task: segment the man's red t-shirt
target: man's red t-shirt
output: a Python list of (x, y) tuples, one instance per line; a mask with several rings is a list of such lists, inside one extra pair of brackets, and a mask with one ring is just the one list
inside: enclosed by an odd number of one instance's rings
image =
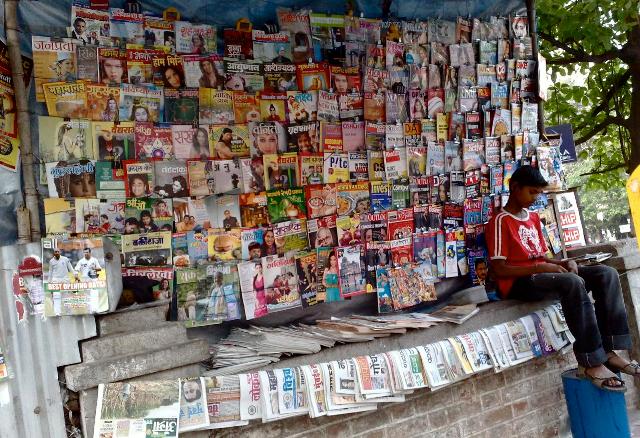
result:
[[(526, 211), (526, 216), (521, 219), (503, 209), (490, 220), (486, 228), (486, 238), (490, 260), (502, 259), (506, 260), (507, 264), (515, 266), (530, 266), (545, 262), (544, 258), (547, 248), (541, 228), (539, 217), (537, 213)], [(517, 277), (500, 277), (496, 278), (501, 296), (506, 297)]]

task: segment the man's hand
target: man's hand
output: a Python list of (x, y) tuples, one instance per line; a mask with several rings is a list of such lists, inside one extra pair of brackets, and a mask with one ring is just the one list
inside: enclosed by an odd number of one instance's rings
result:
[(573, 260), (567, 260), (564, 266), (570, 272), (576, 274), (578, 273), (578, 268), (577, 263)]
[[(557, 264), (544, 262), (546, 263), (541, 263), (536, 265), (536, 273), (565, 273), (569, 272), (562, 266)], [(577, 266), (576, 268), (576, 273), (577, 271)]]

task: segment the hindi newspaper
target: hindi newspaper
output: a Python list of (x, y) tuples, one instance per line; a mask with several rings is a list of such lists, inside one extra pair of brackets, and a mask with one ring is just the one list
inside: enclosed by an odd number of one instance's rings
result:
[(498, 372), (509, 367), (510, 366), (507, 354), (502, 344), (499, 333), (495, 326), (482, 329), (480, 329), (479, 332), (485, 341), (493, 363), (495, 371)]
[[(327, 402), (327, 416), (375, 410), (377, 405), (373, 403), (359, 404), (355, 403), (355, 366), (352, 359), (346, 360), (336, 361), (329, 363), (323, 363), (319, 364), (323, 372), (323, 378), (325, 383), (325, 398)], [(351, 382), (351, 394), (338, 393), (340, 387), (336, 379), (336, 373), (338, 369), (348, 373), (349, 378)]]
[(273, 370), (278, 383), (278, 405), (280, 414), (294, 414), (307, 413), (308, 411), (306, 396), (305, 380), (299, 368), (285, 368)]
[(241, 388), (239, 376), (217, 376), (213, 377), (204, 377), (204, 382), (209, 424), (208, 429), (214, 429), (239, 426), (247, 425), (248, 421), (241, 419)]
[(266, 371), (259, 371), (260, 384), (262, 394), (261, 398), (262, 419), (263, 423), (291, 417), (298, 415), (302, 415), (303, 413), (280, 413), (279, 392), (280, 388), (275, 370), (268, 370)]
[(455, 338), (462, 344), (464, 352), (469, 361), (474, 372), (479, 372), (493, 368), (493, 363), (486, 344), (483, 338), (479, 332), (471, 332), (471, 333), (460, 335)]
[(361, 356), (354, 358), (357, 378), (357, 384), (360, 392), (363, 396), (374, 395), (377, 397), (388, 396), (392, 394), (391, 389), (389, 371), (386, 365), (386, 362), (381, 354), (373, 355)]
[(416, 347), (389, 352), (389, 353), (394, 361), (394, 365), (396, 366), (400, 377), (403, 390), (409, 390), (427, 387), (428, 383), (425, 374), (420, 353)]
[(243, 374), (239, 375), (240, 395), (240, 416), (241, 420), (262, 419), (261, 403), (261, 392), (259, 375), (256, 371), (251, 373)]
[(178, 424), (179, 432), (185, 432), (198, 429), (206, 428), (209, 424), (209, 416), (207, 406), (207, 392), (205, 392), (205, 383), (202, 377), (193, 378), (180, 379), (181, 390), (179, 423)]
[(119, 382), (99, 385), (94, 434), (92, 438), (103, 438), (107, 436), (124, 436), (132, 438), (141, 438), (162, 436), (168, 438), (178, 438), (178, 423), (180, 412), (180, 386), (178, 380), (165, 380), (163, 381), (133, 382)]
[(443, 352), (439, 343), (434, 343), (423, 346), (416, 347), (420, 355), (420, 356), (424, 370), (425, 377), (429, 387), (433, 389), (450, 383), (451, 382)]
[(305, 383), (307, 403), (309, 410), (309, 414), (311, 418), (316, 418), (327, 414), (327, 405), (325, 395), (325, 383), (321, 366), (317, 364), (310, 365), (304, 365), (299, 368), (304, 377)]

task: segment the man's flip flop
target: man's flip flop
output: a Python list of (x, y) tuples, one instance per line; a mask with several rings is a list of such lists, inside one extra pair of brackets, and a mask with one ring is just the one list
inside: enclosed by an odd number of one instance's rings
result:
[(635, 377), (640, 377), (640, 365), (636, 361), (632, 361), (625, 365), (621, 367), (613, 364), (608, 361), (604, 363), (607, 368), (614, 372), (619, 372)]
[[(623, 380), (616, 376), (603, 377), (603, 378), (594, 376), (588, 373), (585, 368), (579, 366), (578, 376), (583, 377), (590, 381), (593, 385), (603, 390), (614, 392), (624, 393), (627, 389)], [(609, 383), (612, 380), (619, 382), (619, 385), (613, 386)]]

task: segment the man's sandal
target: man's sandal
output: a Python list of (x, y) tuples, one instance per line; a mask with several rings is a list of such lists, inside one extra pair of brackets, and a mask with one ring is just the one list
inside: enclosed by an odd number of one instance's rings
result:
[(611, 363), (607, 360), (604, 364), (607, 368), (616, 373), (619, 372), (635, 377), (640, 377), (640, 365), (637, 361), (632, 361), (627, 364), (623, 366), (619, 366)]
[[(592, 384), (600, 389), (613, 392), (618, 392), (622, 393), (626, 392), (625, 384), (623, 380), (616, 376), (602, 377), (597, 377), (592, 375), (587, 372), (585, 368), (579, 366), (578, 373), (578, 377), (583, 377), (590, 381)], [(613, 386), (609, 383), (612, 380), (619, 382), (619, 385)]]

